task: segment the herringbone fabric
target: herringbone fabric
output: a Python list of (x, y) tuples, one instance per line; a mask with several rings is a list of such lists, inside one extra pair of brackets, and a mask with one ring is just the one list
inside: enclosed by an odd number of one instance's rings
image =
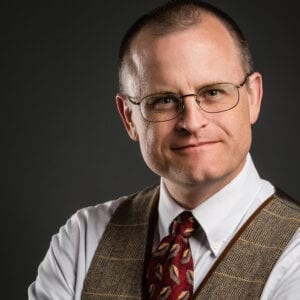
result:
[(173, 300), (184, 300), (191, 299), (193, 292), (193, 275), (194, 270), (193, 263), (189, 241), (189, 238), (198, 225), (190, 211), (185, 211), (175, 218), (170, 227), (170, 234), (161, 241), (157, 248), (153, 253), (148, 268), (147, 279), (149, 295), (149, 299)]

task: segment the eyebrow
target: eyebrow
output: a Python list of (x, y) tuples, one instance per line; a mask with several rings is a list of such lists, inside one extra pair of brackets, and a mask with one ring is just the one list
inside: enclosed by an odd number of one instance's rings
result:
[[(173, 91), (165, 90), (160, 90), (158, 91), (152, 92), (144, 96), (139, 98), (140, 97), (130, 97), (133, 98), (137, 98), (142, 99), (149, 96), (159, 94), (175, 94), (180, 96), (182, 93), (177, 92)], [(204, 88), (212, 86), (219, 84), (228, 83), (236, 85), (236, 84), (229, 81), (216, 81), (214, 82), (213, 82), (201, 85), (201, 86), (195, 89), (195, 92), (197, 92), (203, 89)]]

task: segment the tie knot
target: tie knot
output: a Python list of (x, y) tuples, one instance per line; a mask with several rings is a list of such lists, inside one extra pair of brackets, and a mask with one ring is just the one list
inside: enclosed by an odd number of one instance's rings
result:
[(171, 234), (175, 235), (176, 234), (180, 234), (184, 237), (187, 238), (191, 236), (191, 235), (194, 231), (199, 225), (197, 221), (195, 219), (191, 212), (187, 211), (184, 211), (176, 217), (173, 221), (171, 225)]

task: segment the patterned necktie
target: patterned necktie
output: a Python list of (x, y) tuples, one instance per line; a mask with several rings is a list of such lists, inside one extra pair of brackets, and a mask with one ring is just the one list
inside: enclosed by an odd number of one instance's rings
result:
[(183, 300), (191, 299), (193, 292), (193, 280), (194, 270), (193, 263), (189, 241), (189, 238), (193, 232), (199, 225), (192, 215), (190, 211), (185, 211), (174, 219), (170, 227), (170, 234), (161, 241), (157, 248), (153, 253), (149, 263), (147, 277), (147, 286), (149, 294), (149, 299), (174, 300), (172, 299)]

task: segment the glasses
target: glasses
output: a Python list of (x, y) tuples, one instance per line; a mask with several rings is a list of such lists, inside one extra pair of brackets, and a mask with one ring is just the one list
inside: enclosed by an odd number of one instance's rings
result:
[(184, 110), (184, 97), (194, 97), (197, 104), (202, 110), (208, 113), (218, 113), (230, 110), (238, 105), (240, 96), (239, 93), (239, 89), (243, 87), (251, 73), (248, 73), (245, 77), (241, 84), (237, 85), (230, 83), (217, 83), (202, 87), (196, 94), (179, 95), (175, 93), (158, 93), (145, 96), (137, 102), (133, 100), (134, 97), (127, 96), (128, 100), (135, 105), (140, 105), (141, 113), (144, 119), (150, 122), (162, 122), (174, 119)]

